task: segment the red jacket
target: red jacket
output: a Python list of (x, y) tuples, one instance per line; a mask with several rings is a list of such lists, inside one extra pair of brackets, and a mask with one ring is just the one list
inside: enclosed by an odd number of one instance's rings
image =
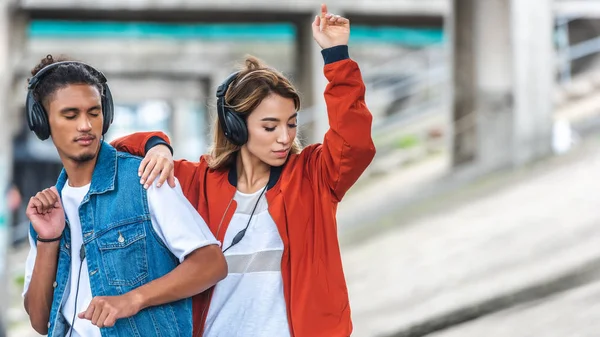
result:
[[(352, 328), (348, 294), (343, 271), (337, 232), (336, 213), (338, 203), (372, 161), (375, 151), (371, 136), (372, 117), (364, 102), (365, 88), (358, 65), (350, 58), (325, 65), (324, 71), (329, 83), (325, 92), (330, 127), (325, 136), (323, 144), (309, 145), (299, 154), (292, 154), (282, 168), (273, 168), (270, 180), (271, 186), (266, 193), (269, 211), (277, 226), (284, 245), (281, 267), (288, 318), (292, 337), (342, 337), (351, 336)], [(236, 189), (236, 170), (210, 170), (204, 155), (198, 163), (181, 160), (175, 161), (175, 175), (178, 179), (185, 195), (203, 217), (218, 240), (222, 241), (237, 204), (233, 199)], [(152, 136), (159, 136), (168, 141), (167, 135), (157, 132), (138, 133), (115, 140), (113, 144), (118, 150), (144, 156), (144, 145)], [(194, 297), (193, 309), (195, 336), (203, 329), (212, 293), (210, 289)]]

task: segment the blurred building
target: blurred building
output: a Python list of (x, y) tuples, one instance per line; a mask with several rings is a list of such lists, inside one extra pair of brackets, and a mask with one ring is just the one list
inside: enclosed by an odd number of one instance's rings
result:
[[(52, 185), (62, 166), (50, 140), (41, 142), (28, 130), (24, 116), (25, 87), (30, 70), (47, 54), (64, 55), (89, 63), (103, 71), (108, 78), (116, 105), (115, 119), (107, 136), (108, 140), (136, 131), (163, 130), (171, 137), (178, 158), (195, 159), (205, 152), (210, 141), (210, 126), (213, 119), (214, 92), (220, 81), (241, 64), (248, 53), (257, 57), (291, 77), (302, 93), (303, 111), (300, 116), (303, 139), (308, 142), (319, 141), (328, 126), (321, 96), (326, 83), (322, 73), (322, 62), (318, 47), (313, 41), (310, 25), (319, 8), (319, 1), (302, 1), (291, 4), (262, 1), (232, 1), (225, 3), (202, 1), (173, 2), (169, 1), (108, 1), (28, 0), (15, 2), (16, 9), (11, 25), (13, 34), (11, 55), (13, 68), (12, 91), (9, 95), (14, 134), (14, 181), (26, 198), (42, 188)], [(352, 20), (351, 54), (360, 64), (369, 88), (367, 99), (379, 125), (389, 131), (426, 108), (436, 110), (438, 128), (446, 124), (447, 115), (438, 113), (447, 79), (443, 23), (448, 1), (405, 1), (378, 1), (368, 5), (360, 1), (328, 1), (330, 11), (349, 16)], [(18, 224), (26, 220), (23, 212), (16, 212), (14, 222)], [(26, 231), (24, 227), (15, 233), (15, 240), (24, 238)], [(389, 143), (398, 143), (397, 139), (385, 139)]]

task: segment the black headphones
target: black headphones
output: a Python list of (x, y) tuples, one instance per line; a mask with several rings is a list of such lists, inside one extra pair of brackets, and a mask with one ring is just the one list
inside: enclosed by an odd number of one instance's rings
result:
[(242, 115), (231, 109), (226, 106), (225, 96), (229, 87), (236, 79), (239, 73), (240, 72), (235, 72), (228, 77), (218, 88), (216, 93), (217, 99), (217, 112), (220, 125), (223, 130), (225, 136), (229, 141), (235, 145), (240, 146), (244, 145), (248, 139), (248, 134), (246, 122)]
[(35, 99), (34, 92), (38, 84), (43, 80), (44, 76), (54, 69), (61, 65), (68, 64), (78, 64), (83, 66), (99, 79), (103, 88), (101, 95), (101, 99), (103, 118), (103, 125), (102, 136), (106, 133), (113, 120), (114, 110), (112, 95), (108, 86), (106, 78), (101, 72), (86, 64), (74, 61), (63, 61), (50, 64), (41, 70), (34, 76), (29, 81), (26, 105), (29, 129), (36, 134), (39, 139), (44, 140), (50, 136), (50, 129), (47, 114), (42, 104)]

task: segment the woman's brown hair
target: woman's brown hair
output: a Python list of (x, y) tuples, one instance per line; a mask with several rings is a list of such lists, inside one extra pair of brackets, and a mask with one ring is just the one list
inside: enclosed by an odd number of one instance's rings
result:
[[(255, 57), (248, 57), (245, 61), (245, 65), (236, 78), (230, 86), (225, 95), (225, 99), (227, 107), (235, 111), (245, 119), (255, 109), (260, 105), (263, 100), (273, 94), (286, 98), (292, 99), (297, 112), (300, 107), (300, 99), (297, 91), (288, 79), (276, 70), (268, 67)], [(210, 169), (222, 169), (230, 167), (234, 162), (236, 154), (240, 147), (233, 144), (226, 138), (217, 118), (216, 117), (213, 126), (213, 143), (210, 149), (209, 164)], [(294, 139), (290, 152), (296, 154), (302, 150), (298, 139)]]

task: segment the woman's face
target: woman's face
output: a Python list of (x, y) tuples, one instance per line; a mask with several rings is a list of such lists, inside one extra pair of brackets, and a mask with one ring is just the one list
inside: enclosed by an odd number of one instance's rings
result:
[(247, 119), (248, 137), (248, 142), (243, 146), (247, 147), (248, 152), (270, 166), (280, 166), (285, 163), (297, 134), (297, 112), (295, 107), (294, 100), (280, 96), (276, 94), (272, 94), (266, 97), (256, 109), (250, 113)]

